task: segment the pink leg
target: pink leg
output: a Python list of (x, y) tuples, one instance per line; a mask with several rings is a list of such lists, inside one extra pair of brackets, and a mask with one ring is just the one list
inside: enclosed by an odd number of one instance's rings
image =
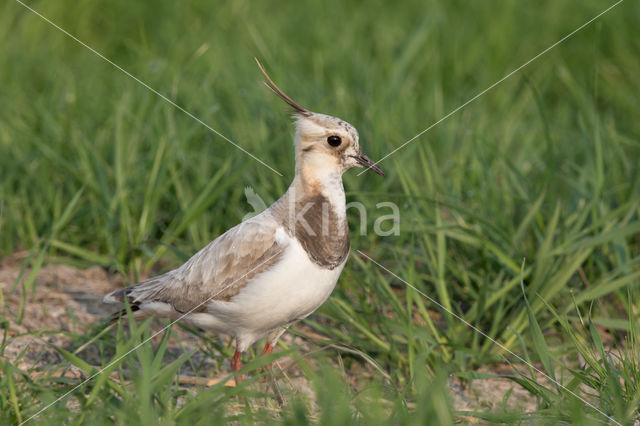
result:
[(231, 367), (232, 371), (237, 371), (241, 369), (242, 367), (241, 354), (242, 353), (236, 350), (233, 357), (231, 361)]
[(268, 340), (265, 344), (264, 349), (263, 347), (262, 355), (266, 355), (271, 354), (274, 348), (274, 346), (272, 346)]
[[(265, 344), (261, 355), (267, 355), (272, 353), (274, 348), (275, 347), (271, 345), (268, 340)], [(272, 367), (272, 363), (267, 364), (261, 369), (265, 372), (266, 372), (270, 371)]]
[[(270, 373), (271, 381), (271, 385), (277, 399), (281, 405), (284, 404), (284, 398), (281, 393), (276, 382), (274, 377)], [(273, 353), (274, 346), (269, 343), (268, 339), (263, 349), (262, 355), (267, 355)], [(262, 370), (266, 373), (272, 372), (272, 363), (264, 366)], [(265, 382), (266, 384), (267, 377), (265, 377)]]
[[(231, 361), (231, 368), (234, 372), (239, 370), (242, 368), (241, 353), (241, 352), (236, 350), (233, 357)], [(240, 374), (236, 374), (235, 379), (236, 385), (241, 384), (239, 383), (243, 380)]]

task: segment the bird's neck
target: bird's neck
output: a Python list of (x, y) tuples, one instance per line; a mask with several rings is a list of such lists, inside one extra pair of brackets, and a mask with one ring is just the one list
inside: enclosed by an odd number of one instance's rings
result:
[(321, 195), (327, 199), (336, 213), (341, 217), (345, 216), (346, 210), (346, 203), (341, 171), (332, 169), (319, 169), (299, 168), (289, 189), (296, 200), (300, 201), (306, 198), (313, 197)]
[(342, 181), (341, 173), (327, 173), (319, 176), (302, 173), (296, 173), (294, 180), (285, 194), (269, 208), (274, 218), (279, 221), (289, 234), (299, 242), (312, 261), (323, 268), (334, 269), (342, 266), (349, 252), (349, 231), (346, 216), (345, 196)]
[(279, 217), (295, 217), (299, 210), (303, 209), (309, 200), (317, 200), (320, 196), (327, 203), (337, 219), (341, 222), (346, 219), (346, 203), (344, 189), (342, 181), (342, 174), (339, 172), (313, 173), (309, 173), (304, 169), (297, 168), (295, 177), (285, 194), (270, 207), (271, 211)]

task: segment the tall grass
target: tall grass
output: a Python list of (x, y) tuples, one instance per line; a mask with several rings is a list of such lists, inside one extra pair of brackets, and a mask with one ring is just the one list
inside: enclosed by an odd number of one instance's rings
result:
[[(456, 319), (455, 313), (554, 377), (559, 369), (572, 375), (561, 384), (623, 424), (638, 416), (637, 301), (640, 295), (640, 123), (636, 118), (640, 68), (636, 35), (640, 14), (635, 2), (625, 2), (383, 162), (388, 177), (345, 175), (348, 199), (365, 203), (369, 212), (368, 235), (352, 235), (352, 247), (362, 250), (447, 309), (443, 310), (354, 252), (331, 299), (304, 323), (325, 338), (321, 341), (297, 331), (314, 344), (334, 346), (306, 362), (299, 348), (290, 348), (316, 392), (315, 403), (293, 394), (285, 408), (273, 409), (273, 394), (247, 386), (233, 390), (219, 385), (193, 396), (177, 387), (173, 376), (190, 355), (164, 362), (165, 343), (147, 344), (109, 368), (120, 373), (122, 382), (102, 375), (72, 393), (74, 404), (57, 403), (39, 421), (183, 423), (220, 420), (343, 423), (450, 423), (456, 418), (447, 395), (449, 373), (473, 381), (477, 367), (518, 360)], [(292, 128), (284, 106), (261, 87), (253, 56), (261, 57), (280, 86), (309, 109), (340, 116), (357, 126), (364, 149), (373, 159), (382, 157), (604, 9), (602, 2), (542, 2), (534, 7), (507, 0), (495, 4), (434, 1), (348, 3), (333, 1), (309, 4), (237, 2), (136, 2), (94, 0), (77, 4), (66, 1), (29, 3), (37, 10), (285, 175), (279, 177), (13, 1), (0, 5), (0, 152), (0, 254), (29, 251), (22, 276), (23, 301), (16, 315), (19, 322), (40, 267), (47, 262), (102, 266), (135, 281), (140, 274), (161, 272), (175, 266), (240, 219), (250, 208), (243, 195), (249, 185), (269, 204), (285, 190), (293, 175)], [(607, 418), (539, 375), (514, 373), (512, 379), (539, 398), (536, 413), (474, 411), (468, 414), (492, 421), (599, 422)], [(66, 379), (36, 382), (14, 362), (0, 360), (0, 419), (18, 423), (77, 384)], [(130, 324), (128, 334), (102, 335), (92, 343), (106, 349), (103, 366), (149, 334), (149, 324)], [(380, 238), (371, 232), (380, 201), (394, 201), (401, 209), (401, 235)], [(349, 386), (345, 378), (364, 364), (379, 373)], [(81, 357), (59, 347), (67, 362), (91, 374)], [(215, 357), (228, 350), (205, 338), (202, 348)]]

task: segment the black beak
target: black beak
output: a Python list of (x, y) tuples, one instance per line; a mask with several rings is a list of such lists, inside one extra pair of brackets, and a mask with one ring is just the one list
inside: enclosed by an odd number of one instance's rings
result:
[(358, 163), (360, 165), (367, 169), (369, 169), (378, 174), (382, 176), (386, 176), (382, 169), (375, 164), (370, 158), (363, 153), (359, 153), (361, 154), (357, 156), (352, 156)]

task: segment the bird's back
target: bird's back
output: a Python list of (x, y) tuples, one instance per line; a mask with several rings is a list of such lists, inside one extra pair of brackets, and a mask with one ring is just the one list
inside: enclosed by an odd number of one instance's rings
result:
[(279, 226), (268, 213), (268, 211), (230, 229), (198, 252), (179, 268), (141, 282), (132, 286), (117, 290), (106, 295), (104, 301), (108, 303), (123, 303), (126, 297), (129, 303), (138, 310), (146, 303), (157, 302), (168, 303), (177, 313), (206, 311), (206, 304), (213, 300), (227, 301), (239, 293), (242, 288), (255, 276), (267, 270), (277, 262), (283, 251), (283, 246), (276, 241), (276, 230)]

